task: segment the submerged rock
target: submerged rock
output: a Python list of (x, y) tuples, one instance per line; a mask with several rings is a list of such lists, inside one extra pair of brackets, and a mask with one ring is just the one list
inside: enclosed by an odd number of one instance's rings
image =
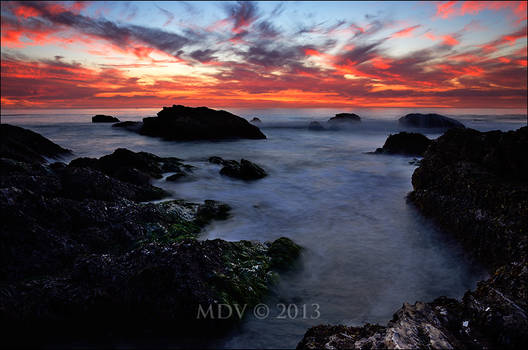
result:
[(206, 107), (187, 107), (180, 105), (174, 105), (171, 107), (165, 107), (159, 112), (157, 117), (143, 118), (143, 124), (139, 132), (144, 135), (153, 136), (157, 136), (171, 140), (225, 139), (234, 139), (238, 138), (251, 139), (265, 139), (266, 137), (259, 128), (244, 119), (226, 111), (210, 109)]
[(467, 291), (461, 301), (442, 297), (430, 303), (417, 302), (413, 305), (406, 304), (394, 314), (393, 319), (385, 326), (367, 324), (361, 327), (331, 326), (319, 326), (309, 329), (298, 346), (299, 349), (331, 348), (336, 349), (413, 348), (445, 349), (450, 348), (470, 349), (481, 348), (519, 348), (528, 342), (528, 230), (528, 157), (524, 154), (528, 146), (528, 126), (514, 131), (505, 132), (495, 131), (484, 133), (469, 129), (451, 129), (430, 144), (419, 167), (414, 172), (412, 181), (414, 190), (410, 193), (409, 198), (423, 214), (433, 218), (440, 226), (458, 239), (470, 253), (488, 266), (492, 275), (489, 279), (480, 282), (474, 291)]
[(408, 127), (431, 128), (464, 128), (464, 125), (458, 121), (454, 119), (437, 114), (433, 113), (427, 114), (415, 113), (411, 113), (399, 118), (398, 122), (403, 125)]
[(328, 120), (329, 123), (338, 123), (336, 124), (343, 123), (357, 122), (361, 121), (361, 117), (353, 113), (338, 113), (333, 117)]
[(308, 126), (308, 129), (314, 131), (321, 131), (326, 129), (320, 123), (316, 121), (312, 121)]
[(121, 121), (117, 118), (112, 116), (106, 115), (96, 115), (92, 117), (92, 123), (117, 123)]
[(252, 118), (250, 122), (255, 123), (261, 123), (261, 120), (257, 117), (253, 117), (255, 118)]
[(278, 269), (284, 269), (289, 267), (296, 261), (299, 256), (301, 252), (301, 247), (293, 242), (290, 238), (282, 237), (273, 242), (269, 245), (268, 254), (271, 258), (271, 266)]
[(225, 160), (220, 157), (215, 156), (209, 158), (209, 162), (214, 164), (218, 164), (223, 165), (222, 169), (220, 170), (220, 174), (235, 178), (246, 180), (250, 180), (259, 179), (267, 176), (266, 171), (256, 164), (244, 159), (239, 162), (232, 160)]
[(69, 154), (71, 154), (71, 151), (60, 146), (47, 139), (41, 135), (30, 130), (8, 124), (0, 124), (0, 157), (7, 158), (24, 162), (36, 162), (40, 163), (45, 162), (45, 157), (55, 158)]
[(413, 133), (402, 132), (393, 135), (389, 135), (382, 148), (376, 149), (375, 153), (395, 154), (414, 155), (423, 156), (428, 146), (429, 146), (432, 141), (423, 135), (418, 133)]
[(143, 124), (142, 122), (128, 121), (124, 121), (126, 122), (121, 122), (113, 124), (112, 127), (116, 127), (125, 129), (130, 131), (139, 132)]

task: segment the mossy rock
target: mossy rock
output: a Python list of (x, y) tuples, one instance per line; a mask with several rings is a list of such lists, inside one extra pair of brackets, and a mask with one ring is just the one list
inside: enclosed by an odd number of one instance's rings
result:
[(285, 237), (281, 237), (273, 242), (269, 245), (268, 254), (271, 260), (270, 265), (272, 268), (281, 270), (290, 267), (299, 256), (301, 251), (301, 247), (295, 243), (290, 239)]

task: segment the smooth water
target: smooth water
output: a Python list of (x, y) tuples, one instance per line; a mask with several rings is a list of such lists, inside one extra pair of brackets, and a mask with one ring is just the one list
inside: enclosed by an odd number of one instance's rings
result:
[[(291, 271), (282, 274), (269, 297), (264, 301), (271, 311), (266, 319), (258, 319), (249, 311), (241, 325), (222, 338), (208, 345), (215, 347), (265, 348), (294, 347), (309, 327), (319, 324), (336, 324), (359, 325), (366, 322), (385, 324), (403, 302), (430, 301), (439, 296), (460, 297), (486, 275), (483, 270), (469, 261), (459, 246), (420, 215), (404, 198), (411, 189), (411, 176), (416, 166), (409, 164), (413, 157), (376, 155), (366, 153), (382, 146), (388, 134), (401, 130), (395, 118), (405, 113), (401, 110), (362, 110), (363, 122), (341, 131), (309, 131), (306, 127), (311, 119), (323, 121), (337, 112), (332, 110), (231, 110), (248, 119), (257, 116), (264, 122), (260, 126), (268, 138), (263, 140), (171, 142), (139, 135), (105, 124), (92, 124), (89, 117), (102, 111), (55, 111), (48, 114), (8, 113), (2, 111), (2, 121), (29, 128), (74, 151), (76, 156), (102, 156), (119, 147), (182, 158), (196, 167), (192, 176), (177, 184), (157, 179), (154, 184), (170, 191), (174, 197), (195, 201), (213, 199), (228, 203), (233, 209), (229, 220), (215, 222), (207, 227), (203, 239), (249, 240), (270, 241), (282, 236), (290, 237), (305, 248), (300, 261)], [(246, 182), (218, 175), (219, 167), (206, 161), (212, 155), (233, 159), (245, 158), (260, 164), (270, 175), (262, 180)], [(479, 112), (455, 116), (468, 126), (484, 131), (494, 129), (511, 130), (526, 124), (526, 116), (516, 114), (487, 116)], [(156, 110), (120, 110), (102, 112), (118, 116), (122, 120), (137, 120), (155, 114)], [(285, 318), (278, 318), (282, 309), (277, 303), (295, 304), (300, 312), (295, 316), (293, 311)], [(428, 133), (429, 138), (440, 136)]]

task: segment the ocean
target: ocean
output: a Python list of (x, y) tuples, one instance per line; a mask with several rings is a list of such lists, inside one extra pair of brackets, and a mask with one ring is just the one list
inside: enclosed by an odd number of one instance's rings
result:
[[(153, 184), (169, 191), (173, 197), (199, 202), (209, 199), (225, 202), (233, 208), (229, 220), (213, 222), (203, 232), (202, 239), (248, 240), (269, 241), (285, 235), (304, 247), (300, 262), (289, 271), (282, 274), (265, 302), (271, 313), (262, 320), (249, 312), (237, 327), (223, 337), (206, 344), (191, 340), (187, 345), (233, 348), (257, 347), (262, 348), (295, 347), (309, 327), (320, 324), (360, 325), (366, 322), (385, 324), (403, 302), (430, 301), (440, 296), (459, 298), (486, 276), (484, 269), (470, 259), (456, 242), (421, 215), (406, 200), (406, 195), (412, 190), (411, 177), (416, 165), (412, 164), (413, 157), (368, 154), (382, 145), (389, 134), (404, 130), (397, 122), (398, 117), (418, 109), (384, 109), (335, 110), (331, 109), (226, 109), (249, 120), (256, 116), (263, 121), (258, 125), (268, 138), (264, 140), (210, 141), (178, 142), (143, 136), (106, 124), (91, 124), (93, 114), (111, 114), (124, 121), (153, 116), (159, 109), (71, 110), (2, 110), (2, 122), (28, 128), (73, 151), (74, 155), (64, 161), (79, 157), (100, 157), (121, 147), (136, 151), (146, 151), (161, 156), (175, 156), (196, 167), (192, 175), (178, 183), (154, 180)], [(517, 110), (472, 110), (420, 109), (419, 112), (436, 112), (452, 117), (477, 130), (513, 130), (526, 125), (526, 115)], [(219, 166), (206, 161), (212, 156), (238, 160), (245, 158), (262, 166), (270, 176), (260, 180), (247, 182), (220, 176)], [(338, 112), (354, 112), (362, 116), (362, 122), (338, 131), (313, 131), (306, 129), (310, 121), (324, 122)], [(280, 303), (300, 311), (307, 307), (308, 314), (301, 312), (284, 315)], [(428, 130), (417, 130), (432, 138), (441, 136)]]

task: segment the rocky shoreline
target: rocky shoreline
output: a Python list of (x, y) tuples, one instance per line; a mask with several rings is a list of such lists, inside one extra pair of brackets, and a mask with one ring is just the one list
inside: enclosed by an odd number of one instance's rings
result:
[(69, 340), (85, 340), (89, 343), (96, 337), (174, 336), (195, 333), (208, 337), (232, 327), (241, 317), (197, 319), (197, 310), (221, 305), (253, 305), (263, 298), (281, 270), (290, 265), (300, 255), (300, 247), (287, 238), (265, 243), (245, 241), (197, 240), (202, 228), (213, 220), (227, 219), (230, 209), (227, 205), (209, 200), (199, 203), (191, 203), (181, 200), (169, 200), (153, 203), (145, 201), (164, 199), (171, 194), (150, 184), (151, 178), (160, 178), (166, 173), (175, 172), (184, 175), (193, 169), (178, 158), (162, 158), (149, 153), (118, 149), (112, 154), (99, 158), (76, 158), (68, 164), (60, 162), (48, 163), (44, 157), (57, 157), (70, 152), (37, 134), (23, 128), (1, 124), (2, 140), (0, 156), (0, 319), (5, 326), (3, 345), (20, 346), (40, 346), (44, 344), (68, 344)]
[(468, 251), (489, 267), (491, 277), (479, 283), (475, 291), (467, 291), (461, 300), (440, 297), (432, 302), (417, 302), (413, 305), (405, 303), (394, 315), (393, 319), (385, 326), (367, 324), (360, 327), (322, 325), (309, 329), (298, 345), (298, 349), (320, 349), (429, 348), (441, 349), (452, 348), (468, 349), (481, 348), (519, 348), (528, 341), (528, 268), (527, 262), (528, 192), (528, 158), (525, 153), (528, 148), (528, 126), (515, 131), (505, 132), (495, 131), (484, 133), (469, 129), (457, 128), (450, 130), (430, 144), (412, 178), (413, 190), (407, 198), (425, 215), (432, 218), (438, 225), (461, 241)]

